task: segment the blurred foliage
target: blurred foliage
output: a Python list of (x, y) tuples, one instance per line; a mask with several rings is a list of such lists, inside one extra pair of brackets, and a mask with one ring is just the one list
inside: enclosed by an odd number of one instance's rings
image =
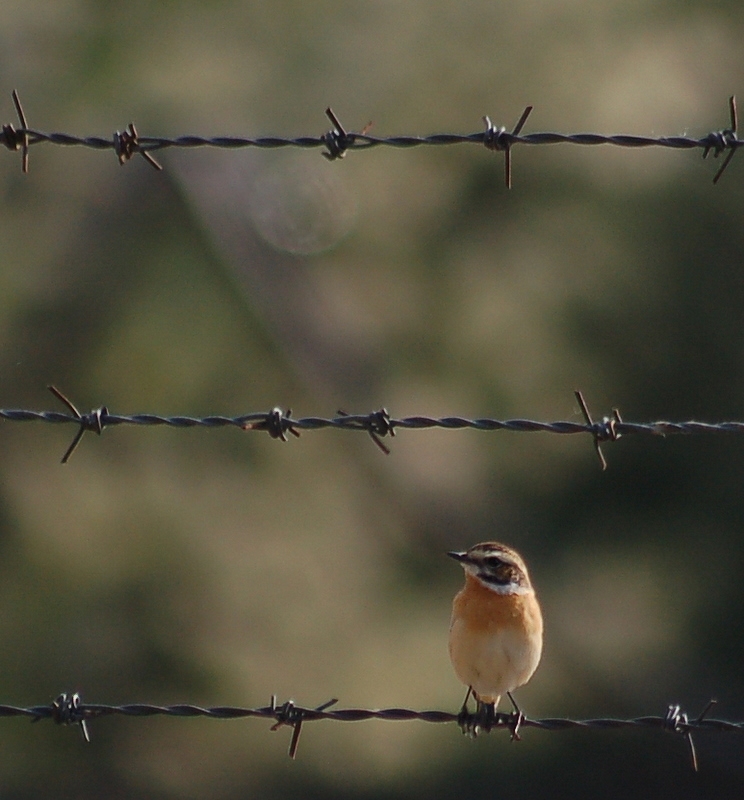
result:
[[(316, 152), (167, 152), (159, 175), (138, 158), (121, 170), (112, 154), (39, 145), (24, 177), (16, 153), (1, 158), (0, 407), (55, 408), (44, 386), (54, 382), (84, 410), (106, 403), (114, 413), (231, 414), (282, 406), (302, 415), (389, 408), (392, 413), (581, 420), (572, 391), (581, 387), (596, 417), (618, 406), (628, 420), (744, 418), (742, 163), (736, 158), (718, 187), (710, 184), (717, 165), (683, 152), (554, 147), (514, 149), (514, 190), (503, 190), (501, 158), (477, 147), (364, 151), (330, 165)], [(117, 428), (85, 439), (67, 467), (56, 464), (73, 435), (71, 428), (6, 423), (0, 430), (0, 701), (32, 706), (77, 689), (86, 701), (262, 705), (273, 693), (309, 706), (339, 696), (341, 705), (458, 708), (462, 693), (446, 658), (449, 603), (462, 578), (441, 552), (493, 537), (514, 544), (527, 558), (546, 613), (544, 664), (519, 697), (530, 717), (662, 714), (672, 701), (694, 715), (713, 695), (721, 718), (744, 719), (742, 444), (734, 438), (626, 438), (605, 448), (611, 468), (601, 474), (587, 438), (471, 432), (399, 432), (386, 458), (365, 437), (326, 430), (281, 444), (264, 435), (220, 431)], [(700, 135), (727, 125), (727, 96), (741, 91), (743, 18), (740, 3), (658, 2), (390, 3), (111, 2), (6, 0), (0, 15), (0, 71), (6, 121), (14, 121), (10, 90), (17, 87), (32, 128), (105, 135), (135, 119), (141, 134), (318, 134), (329, 127), (322, 110), (330, 104), (348, 128), (385, 134), (477, 131), (483, 114), (508, 127), (532, 104), (528, 130)], [(489, 797), (500, 790), (514, 797), (734, 796), (741, 786), (744, 743), (725, 736), (696, 737), (703, 773), (691, 775), (683, 739), (644, 732), (526, 732), (519, 746), (498, 735), (467, 742), (454, 727), (417, 724), (306, 725), (297, 763), (286, 760), (287, 730), (271, 735), (259, 721), (115, 720), (93, 723), (91, 746), (82, 746), (77, 731), (7, 720), (1, 724), (3, 796), (264, 797)]]

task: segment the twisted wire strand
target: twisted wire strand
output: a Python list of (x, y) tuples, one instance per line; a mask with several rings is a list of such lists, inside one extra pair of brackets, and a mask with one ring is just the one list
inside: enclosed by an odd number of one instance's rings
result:
[(61, 461), (66, 464), (87, 430), (101, 435), (106, 427), (118, 425), (164, 425), (178, 428), (201, 427), (214, 428), (231, 426), (246, 430), (266, 431), (272, 438), (288, 441), (287, 433), (299, 438), (300, 431), (331, 428), (366, 432), (382, 452), (389, 456), (390, 450), (382, 440), (385, 436), (395, 437), (397, 429), (424, 429), (439, 428), (453, 430), (470, 429), (482, 431), (545, 432), (560, 434), (587, 433), (592, 436), (596, 452), (603, 470), (608, 466), (601, 448), (602, 443), (618, 440), (623, 434), (643, 434), (662, 436), (673, 434), (744, 433), (744, 422), (734, 421), (711, 423), (695, 421), (680, 422), (660, 421), (648, 423), (636, 423), (623, 421), (618, 410), (614, 408), (611, 416), (594, 421), (581, 391), (574, 393), (586, 422), (564, 421), (546, 422), (524, 419), (499, 420), (491, 418), (469, 419), (458, 415), (438, 418), (419, 415), (397, 419), (391, 417), (385, 408), (363, 415), (351, 415), (341, 410), (334, 418), (314, 417), (293, 418), (291, 410), (284, 411), (277, 406), (268, 412), (251, 413), (234, 417), (215, 415), (200, 417), (147, 414), (123, 415), (112, 414), (105, 405), (84, 415), (57, 387), (49, 386), (49, 390), (68, 408), (70, 413), (21, 409), (0, 409), (0, 419), (17, 422), (40, 421), (53, 424), (76, 423), (79, 428)]
[[(598, 428), (606, 421), (590, 423), (571, 421), (558, 421), (550, 422), (518, 418), (512, 419), (476, 418), (472, 419), (460, 416), (434, 417), (417, 415), (399, 418), (390, 418), (387, 423), (391, 429), (420, 430), (438, 428), (452, 430), (470, 429), (484, 431), (541, 432), (559, 434), (598, 434)], [(198, 417), (178, 415), (170, 416), (148, 413), (121, 415), (104, 411), (100, 416), (101, 427), (108, 427), (122, 425), (151, 426), (165, 426), (179, 428), (203, 427), (212, 428), (231, 427), (260, 429), (255, 423), (263, 423), (271, 412), (255, 412), (233, 417), (220, 415)], [(613, 425), (618, 439), (621, 435), (644, 434), (658, 436), (727, 433), (744, 434), (744, 421), (724, 421), (716, 423), (697, 421), (658, 421), (644, 423), (623, 421)], [(341, 416), (329, 418), (315, 416), (294, 418), (287, 414), (280, 417), (283, 428), (309, 431), (330, 428), (368, 432), (371, 424), (371, 414)], [(0, 409), (0, 418), (14, 422), (74, 423), (79, 425), (86, 419), (62, 412), (21, 409)]]
[(360, 132), (347, 131), (329, 107), (325, 112), (334, 128), (320, 136), (280, 137), (276, 136), (255, 138), (231, 136), (208, 137), (193, 135), (170, 137), (140, 136), (134, 124), (130, 123), (124, 132), (116, 131), (111, 138), (92, 136), (82, 137), (60, 132), (45, 133), (29, 126), (18, 95), (14, 89), (12, 95), (20, 125), (4, 124), (0, 133), (0, 143), (10, 150), (23, 150), (22, 169), (27, 173), (29, 148), (37, 144), (46, 143), (61, 146), (80, 146), (98, 150), (114, 150), (121, 165), (140, 154), (156, 170), (163, 169), (151, 154), (164, 149), (205, 147), (231, 149), (250, 147), (272, 149), (287, 147), (306, 148), (324, 148), (323, 155), (330, 160), (342, 159), (348, 151), (385, 146), (403, 149), (420, 146), (446, 146), (458, 144), (480, 144), (491, 150), (504, 152), (505, 158), (505, 179), (507, 188), (511, 187), (511, 148), (516, 144), (529, 145), (571, 144), (584, 146), (609, 145), (629, 148), (660, 147), (675, 149), (702, 149), (704, 159), (711, 151), (716, 158), (725, 151), (726, 155), (712, 182), (718, 181), (736, 152), (744, 143), (737, 133), (738, 122), (735, 96), (729, 97), (730, 128), (712, 131), (703, 137), (673, 136), (651, 137), (625, 134), (605, 135), (594, 133), (566, 134), (555, 132), (522, 133), (522, 129), (533, 107), (528, 105), (512, 131), (493, 125), (488, 116), (484, 116), (485, 130), (468, 134), (441, 133), (423, 136), (397, 136), (381, 137), (368, 134), (369, 124)]
[[(68, 718), (62, 718), (57, 699), (54, 704), (23, 707), (0, 705), (0, 717), (24, 716), (32, 720), (53, 719), (59, 723), (76, 724), (82, 719), (91, 720), (108, 716), (148, 717), (163, 716), (186, 718), (205, 717), (216, 719), (237, 719), (255, 717), (288, 724), (294, 719), (309, 721), (327, 720), (343, 722), (357, 722), (375, 719), (391, 721), (421, 721), (431, 723), (462, 723), (462, 714), (435, 710), (420, 711), (399, 707), (380, 709), (353, 708), (330, 710), (297, 706), (291, 701), (280, 705), (274, 704), (255, 708), (228, 706), (205, 707), (190, 704), (161, 705), (142, 703), (135, 703), (119, 705), (79, 703)], [(653, 715), (630, 718), (592, 718), (588, 719), (554, 718), (532, 719), (524, 716), (519, 726), (551, 731), (574, 729), (602, 729), (641, 728), (670, 729), (670, 714), (665, 716)], [(694, 718), (680, 722), (675, 718), (677, 723), (690, 730), (704, 730), (744, 734), (744, 721), (737, 722), (711, 718)], [(511, 714), (498, 714), (492, 724), (493, 729), (510, 727)]]
[(272, 732), (284, 726), (293, 728), (288, 753), (291, 759), (296, 757), (300, 734), (304, 722), (322, 720), (354, 722), (376, 719), (391, 721), (422, 721), (432, 723), (456, 723), (464, 733), (474, 738), (481, 733), (487, 733), (503, 727), (511, 732), (512, 741), (520, 739), (519, 729), (530, 727), (551, 731), (579, 728), (590, 729), (649, 728), (658, 729), (682, 735), (687, 742), (693, 770), (698, 772), (698, 760), (692, 736), (693, 731), (704, 729), (728, 733), (744, 733), (744, 723), (704, 718), (716, 702), (712, 699), (695, 720), (690, 720), (679, 705), (669, 704), (665, 716), (646, 716), (628, 719), (604, 718), (577, 720), (566, 718), (528, 719), (518, 710), (511, 714), (493, 712), (484, 720), (479, 713), (471, 714), (465, 707), (457, 714), (434, 710), (417, 711), (404, 708), (370, 709), (355, 708), (327, 710), (338, 701), (334, 698), (315, 708), (304, 708), (289, 700), (279, 706), (274, 695), (269, 706), (254, 708), (223, 706), (207, 708), (191, 704), (182, 704), (166, 706), (147, 704), (110, 705), (104, 704), (85, 704), (78, 693), (63, 693), (50, 705), (28, 707), (0, 706), (0, 716), (27, 716), (34, 722), (51, 718), (55, 723), (67, 725), (78, 724), (85, 740), (90, 743), (88, 722), (103, 716), (121, 715), (133, 717), (166, 716), (183, 718), (192, 717), (206, 717), (214, 719), (264, 718), (273, 721)]
[[(720, 146), (718, 131), (699, 138), (684, 136), (669, 136), (651, 137), (625, 134), (609, 135), (594, 133), (565, 134), (556, 132), (537, 132), (519, 135), (507, 134), (508, 144), (541, 145), (568, 143), (576, 145), (600, 145), (605, 144), (629, 148), (660, 147), (675, 149), (714, 149)], [(275, 149), (289, 147), (309, 149), (327, 147), (327, 135), (292, 137), (261, 137), (255, 138), (226, 136), (206, 137), (194, 135), (173, 137), (139, 136), (134, 150), (138, 152), (151, 152), (171, 148), (188, 149), (202, 147), (225, 149), (237, 149), (251, 147), (262, 149)], [(442, 146), (458, 144), (484, 144), (484, 131), (467, 134), (442, 133), (422, 136), (406, 135), (380, 137), (357, 133), (347, 133), (345, 150), (360, 150), (383, 146), (405, 149), (418, 146)], [(113, 139), (94, 136), (83, 137), (59, 132), (47, 133), (31, 129), (16, 129), (19, 135), (28, 137), (28, 146), (44, 142), (61, 146), (81, 146), (98, 150), (116, 149)], [(725, 145), (726, 149), (736, 149), (744, 145), (744, 140), (730, 136)]]
[(190, 704), (163, 706), (149, 704), (107, 705), (84, 704), (79, 694), (62, 693), (51, 705), (26, 708), (0, 705), (0, 716), (30, 716), (33, 723), (48, 717), (58, 724), (79, 724), (84, 739), (90, 743), (87, 721), (98, 717), (118, 714), (138, 717), (160, 715), (183, 717), (204, 716), (217, 719), (232, 719), (248, 717), (259, 717), (273, 720), (272, 732), (286, 725), (293, 730), (287, 755), (295, 759), (303, 722), (323, 719), (346, 722), (380, 719), (391, 721), (417, 720), (433, 723), (457, 723), (462, 732), (474, 738), (480, 733), (489, 733), (498, 727), (510, 730), (512, 741), (520, 739), (519, 730), (523, 727), (533, 727), (550, 731), (574, 728), (601, 729), (614, 729), (628, 727), (643, 727), (663, 730), (683, 736), (688, 744), (692, 769), (697, 772), (699, 768), (692, 732), (703, 728), (730, 733), (744, 733), (744, 723), (705, 718), (717, 701), (711, 699), (696, 719), (691, 720), (679, 705), (670, 704), (664, 716), (646, 716), (629, 719), (603, 718), (576, 720), (566, 718), (528, 719), (519, 711), (509, 714), (492, 712), (484, 719), (479, 711), (472, 715), (465, 706), (458, 714), (439, 711), (417, 711), (403, 708), (327, 710), (338, 701), (334, 698), (313, 709), (297, 706), (291, 699), (280, 705), (273, 695), (269, 707), (247, 708), (225, 706), (206, 708)]

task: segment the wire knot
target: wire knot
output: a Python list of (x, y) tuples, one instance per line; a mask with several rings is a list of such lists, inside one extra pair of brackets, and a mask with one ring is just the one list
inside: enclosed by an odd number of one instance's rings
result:
[(18, 151), (23, 145), (26, 139), (26, 135), (22, 132), (17, 131), (12, 124), (7, 124), (2, 126), (2, 142), (10, 151)]
[(712, 150), (715, 159), (726, 150), (736, 147), (738, 139), (735, 131), (729, 129), (725, 129), (720, 131), (714, 131), (708, 134), (703, 154), (704, 160)]
[[(306, 709), (297, 707), (291, 699), (280, 706), (276, 705), (276, 696), (272, 694), (270, 709), (277, 722), (269, 729), (273, 732), (286, 725), (293, 728), (293, 732), (288, 751), (289, 758), (295, 759), (302, 725), (307, 713)], [(313, 709), (315, 712), (321, 712), (333, 705), (338, 701), (334, 698)]]
[(2, 142), (9, 150), (14, 151), (22, 150), (22, 173), (28, 173), (29, 145), (28, 124), (17, 91), (14, 89), (11, 94), (20, 124), (20, 129), (16, 130), (12, 124), (7, 124), (2, 126)]
[(616, 441), (622, 436), (618, 428), (622, 421), (619, 410), (614, 408), (612, 417), (605, 416), (601, 421), (594, 421), (589, 411), (588, 407), (582, 393), (577, 390), (574, 393), (586, 422), (587, 428), (593, 438), (595, 449), (601, 464), (603, 472), (607, 467), (607, 463), (600, 446), (602, 442)]
[(58, 389), (51, 384), (48, 388), (59, 400), (65, 404), (78, 422), (80, 427), (74, 438), (61, 460), (62, 464), (66, 464), (77, 447), (85, 432), (90, 431), (95, 433), (101, 435), (106, 424), (106, 418), (110, 414), (106, 405), (93, 410), (87, 414), (81, 414), (75, 405)]
[(592, 434), (596, 440), (600, 442), (616, 441), (622, 436), (617, 427), (622, 421), (618, 409), (613, 409), (613, 417), (604, 416), (602, 420), (593, 422), (591, 426), (592, 430)]
[(512, 136), (504, 126), (498, 127), (494, 126), (488, 116), (484, 116), (483, 119), (486, 129), (484, 133), (484, 144), (487, 149), (494, 151), (505, 151), (512, 145)]
[(272, 695), (272, 712), (275, 716), (276, 722), (271, 729), (272, 731), (276, 730), (285, 725), (293, 726), (302, 721), (303, 717), (302, 709), (298, 708), (292, 699), (288, 700), (280, 706), (276, 706), (276, 697)]
[(159, 171), (164, 168), (145, 150), (141, 149), (137, 129), (132, 121), (124, 132), (116, 131), (113, 135), (113, 141), (114, 149), (119, 161), (122, 166), (131, 159), (134, 155), (139, 154), (155, 169)]
[(735, 96), (730, 96), (729, 101), (731, 127), (718, 131), (711, 132), (704, 140), (706, 142), (703, 153), (704, 160), (712, 150), (715, 159), (727, 150), (728, 154), (713, 179), (713, 183), (716, 184), (728, 166), (740, 145), (737, 132), (738, 124), (736, 101)]
[(486, 130), (483, 135), (483, 142), (488, 150), (504, 152), (505, 178), (506, 189), (511, 189), (511, 146), (519, 135), (533, 108), (532, 106), (527, 106), (513, 130), (509, 133), (504, 126), (497, 128), (493, 124), (488, 116), (483, 116), (483, 121), (486, 126)]
[(71, 694), (61, 693), (52, 704), (51, 711), (51, 718), (56, 724), (65, 725), (80, 724), (82, 735), (86, 742), (90, 742), (86, 721), (86, 716), (79, 693)]
[(354, 142), (353, 136), (348, 134), (330, 107), (324, 111), (335, 127), (321, 137), (328, 151), (321, 154), (329, 161), (344, 158), (347, 150)]
[(265, 415), (263, 419), (243, 424), (242, 428), (245, 430), (256, 430), (268, 432), (271, 438), (278, 439), (285, 442), (288, 440), (286, 435), (287, 431), (299, 439), (300, 433), (295, 427), (291, 417), (292, 412), (289, 408), (285, 414), (279, 407), (275, 407)]
[[(390, 436), (395, 437), (395, 427), (386, 408), (381, 408), (379, 411), (372, 412), (362, 419), (360, 424), (361, 428), (367, 431), (373, 441), (384, 454), (390, 455), (390, 450), (382, 441), (380, 437)], [(340, 416), (347, 417), (350, 415), (345, 411), (340, 409), (337, 412)]]
[[(670, 704), (662, 723), (663, 730), (683, 735), (688, 743), (692, 767), (695, 772), (699, 771), (698, 761), (695, 747), (692, 736), (691, 728), (691, 724), (687, 714), (681, 711), (681, 706), (678, 704)], [(707, 714), (716, 703), (716, 700), (711, 699), (701, 712), (694, 722), (698, 724), (702, 722)]]
[(681, 711), (681, 705), (670, 704), (667, 709), (662, 725), (663, 729), (670, 732), (685, 734), (689, 732), (689, 722), (688, 715)]
[(382, 442), (380, 437), (390, 436), (395, 438), (395, 428), (387, 409), (383, 407), (380, 410), (370, 413), (368, 417), (367, 430), (370, 436), (375, 443), (386, 455), (390, 455), (390, 449)]

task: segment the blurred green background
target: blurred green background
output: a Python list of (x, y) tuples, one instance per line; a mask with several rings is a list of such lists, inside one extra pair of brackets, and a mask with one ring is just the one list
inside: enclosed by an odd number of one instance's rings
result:
[[(0, 408), (62, 409), (44, 387), (54, 382), (84, 410), (105, 404), (115, 413), (240, 414), (282, 406), (301, 416), (389, 409), (394, 416), (417, 414), (582, 420), (572, 392), (580, 387), (597, 417), (618, 406), (627, 420), (744, 419), (744, 227), (742, 223), (744, 159), (735, 159), (717, 187), (710, 182), (719, 162), (701, 162), (698, 152), (557, 146), (514, 150), (514, 190), (503, 189), (502, 157), (475, 146), (367, 151), (330, 164), (316, 151), (173, 151), (160, 155), (166, 171), (157, 174), (140, 158), (120, 168), (113, 153), (38, 145), (23, 177), (18, 154), (0, 154)], [(692, 715), (717, 697), (716, 717), (744, 719), (743, 442), (735, 438), (626, 438), (605, 448), (611, 467), (602, 474), (588, 438), (447, 431), (399, 432), (387, 458), (365, 436), (324, 430), (281, 444), (259, 433), (126, 427), (87, 436), (67, 466), (57, 463), (75, 431), (69, 426), (3, 423), (0, 432), (0, 702), (21, 705), (49, 703), (62, 691), (79, 691), (85, 701), (266, 705), (272, 693), (311, 706), (337, 696), (342, 706), (458, 709), (463, 693), (446, 656), (450, 601), (463, 577), (442, 552), (494, 537), (518, 547), (530, 566), (547, 619), (543, 664), (518, 697), (529, 717), (662, 714), (677, 701)], [(133, 119), (146, 135), (318, 135), (330, 128), (322, 110), (330, 104), (351, 131), (373, 120), (375, 135), (478, 131), (484, 114), (510, 128), (528, 103), (536, 107), (525, 129), (700, 136), (728, 125), (727, 97), (744, 91), (744, 11), (738, 2), (279, 2), (110, 2), (5, 0), (0, 11), (0, 118), (16, 123), (9, 92), (17, 87), (32, 128), (106, 137)], [(703, 771), (693, 776), (684, 739), (655, 732), (526, 732), (518, 746), (500, 732), (468, 742), (454, 726), (383, 722), (307, 724), (296, 763), (286, 759), (289, 730), (269, 734), (267, 722), (116, 718), (91, 724), (92, 745), (82, 745), (78, 731), (7, 718), (0, 726), (0, 791), (4, 797), (267, 798), (572, 797), (734, 797), (744, 780), (744, 739), (714, 734), (695, 737)]]

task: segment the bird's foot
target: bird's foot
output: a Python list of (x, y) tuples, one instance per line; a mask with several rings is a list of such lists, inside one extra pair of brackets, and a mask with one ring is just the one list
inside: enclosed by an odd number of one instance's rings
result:
[(511, 741), (522, 741), (518, 731), (525, 719), (525, 717), (510, 691), (506, 693), (513, 707), (513, 713), (509, 715), (508, 726), (511, 732)]
[(463, 734), (474, 740), (481, 732), (487, 733), (494, 727), (500, 723), (502, 715), (496, 712), (494, 703), (487, 703), (477, 700), (475, 712), (471, 714), (467, 706), (467, 701), (463, 706), (458, 716), (458, 724)]
[(521, 741), (521, 737), (519, 734), (519, 730), (525, 719), (524, 714), (518, 710), (508, 715), (507, 725), (511, 733), (511, 741)]

